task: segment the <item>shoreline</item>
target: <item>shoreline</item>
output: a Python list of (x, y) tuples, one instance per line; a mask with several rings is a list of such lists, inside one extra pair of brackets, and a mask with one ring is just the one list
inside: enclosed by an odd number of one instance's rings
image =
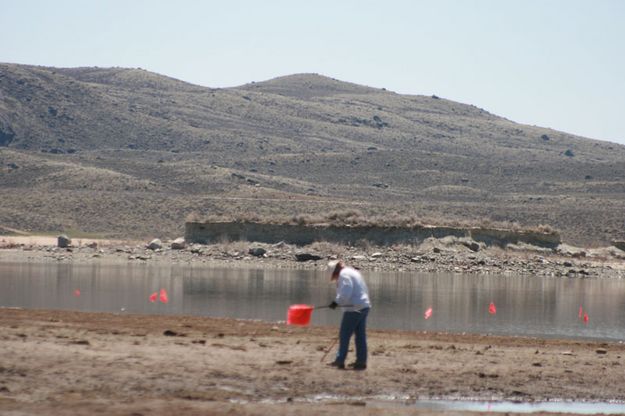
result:
[[(625, 396), (625, 345), (622, 341), (441, 332), (369, 329), (369, 366), (365, 372), (342, 371), (327, 367), (335, 348), (321, 361), (337, 334), (337, 326), (293, 327), (280, 322), (178, 315), (162, 315), (0, 308), (0, 412), (19, 416), (36, 414), (89, 415), (99, 412), (115, 416), (133, 414), (162, 416), (177, 412), (192, 415), (216, 414), (265, 415), (380, 415), (389, 412), (400, 415), (473, 415), (471, 411), (418, 409), (412, 405), (420, 400), (474, 400), (527, 403), (547, 401), (604, 402), (622, 403)], [(130, 264), (279, 269), (325, 269), (328, 259), (340, 256), (368, 271), (484, 273), (510, 273), (562, 278), (625, 278), (625, 260), (599, 251), (586, 251), (583, 257), (573, 248), (554, 253), (482, 247), (476, 252), (455, 241), (430, 241), (420, 246), (368, 247), (345, 247), (319, 243), (304, 247), (237, 242), (203, 246), (195, 245), (178, 250), (167, 248), (148, 250), (145, 243), (116, 241), (80, 241), (81, 245), (67, 249), (37, 242), (22, 245), (0, 235), (0, 262), (67, 264)], [(319, 254), (319, 261), (296, 262), (295, 253)], [(249, 253), (255, 248), (266, 250), (261, 257)], [(588, 271), (570, 273), (571, 269)]]
[[(284, 269), (325, 269), (328, 261), (339, 258), (365, 271), (380, 271), (477, 274), (504, 274), (570, 278), (625, 278), (625, 252), (614, 247), (589, 249), (562, 245), (554, 250), (528, 246), (509, 246), (505, 249), (477, 244), (473, 245), (457, 238), (429, 239), (417, 246), (407, 245), (354, 247), (321, 242), (302, 247), (283, 243), (267, 244), (242, 241), (207, 245), (193, 244), (180, 249), (171, 249), (171, 241), (154, 250), (147, 248), (148, 242), (110, 240), (78, 239), (68, 248), (56, 247), (56, 238), (31, 236), (27, 237), (0, 236), (0, 262), (18, 262), (127, 263), (203, 265), (209, 267)], [(312, 260), (302, 261), (297, 259), (309, 258)]]
[[(184, 414), (305, 415), (384, 414), (390, 404), (394, 414), (466, 414), (460, 411), (436, 411), (411, 408), (410, 403), (427, 399), (506, 401), (526, 403), (560, 400), (582, 402), (622, 402), (625, 395), (625, 345), (621, 343), (488, 335), (376, 330), (369, 330), (369, 365), (366, 371), (337, 370), (320, 361), (338, 331), (334, 326), (295, 327), (268, 322), (187, 316), (132, 315), (48, 310), (23, 310), (0, 308), (0, 410), (18, 415), (39, 414), (86, 415), (101, 411), (111, 415), (145, 414), (164, 415), (184, 409)], [(376, 401), (386, 403), (386, 407), (375, 406)], [(331, 361), (331, 351), (325, 361)]]

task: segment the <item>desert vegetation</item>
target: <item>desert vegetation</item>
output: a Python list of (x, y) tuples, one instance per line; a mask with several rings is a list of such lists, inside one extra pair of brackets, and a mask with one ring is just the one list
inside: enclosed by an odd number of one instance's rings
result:
[(479, 108), (439, 97), (407, 95), (356, 85), (313, 74), (299, 74), (227, 89), (201, 87), (138, 69), (110, 68), (53, 68), (0, 64), (0, 177), (0, 225), (24, 232), (60, 232), (70, 230), (107, 237), (130, 238), (182, 235), (185, 219), (193, 213), (200, 219), (223, 218), (289, 223), (327, 221), (339, 224), (368, 223), (395, 225), (420, 224), (528, 229), (547, 224), (561, 232), (563, 240), (578, 245), (600, 245), (625, 237), (625, 146), (578, 137), (549, 129), (518, 124)]

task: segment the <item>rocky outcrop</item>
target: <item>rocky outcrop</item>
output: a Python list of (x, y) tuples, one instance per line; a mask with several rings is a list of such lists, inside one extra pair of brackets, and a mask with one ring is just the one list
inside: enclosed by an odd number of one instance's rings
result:
[(313, 261), (317, 261), (322, 259), (323, 257), (316, 254), (305, 252), (301, 252), (303, 253), (296, 253), (295, 256), (296, 261), (300, 262)]
[(0, 146), (4, 147), (9, 146), (14, 139), (15, 138), (15, 134), (11, 127), (0, 120)]
[(148, 249), (153, 250), (162, 249), (162, 243), (160, 239), (153, 239), (147, 246)]
[[(449, 236), (461, 238), (468, 238), (475, 242), (490, 246), (494, 245), (504, 247), (508, 244), (529, 244), (540, 247), (555, 248), (562, 242), (558, 233), (543, 233), (536, 231), (520, 231), (497, 229), (421, 226), (407, 227), (309, 225), (269, 224), (246, 222), (217, 222), (213, 223), (187, 222), (185, 226), (185, 239), (189, 242), (206, 244), (222, 241), (253, 241), (273, 244), (282, 241), (290, 244), (305, 245), (318, 241), (326, 241), (349, 245), (364, 241), (383, 246), (395, 244), (419, 244), (428, 238), (441, 238)], [(479, 246), (472, 244), (469, 248), (474, 251), (479, 250)]]
[(253, 248), (249, 248), (248, 253), (249, 254), (256, 257), (260, 257), (264, 256), (267, 252), (264, 248), (260, 247), (251, 247)]
[(172, 241), (170, 247), (174, 250), (180, 250), (185, 248), (186, 247), (186, 243), (184, 238), (180, 237)]
[(71, 240), (67, 235), (63, 234), (57, 237), (57, 246), (60, 248), (67, 248), (71, 246)]

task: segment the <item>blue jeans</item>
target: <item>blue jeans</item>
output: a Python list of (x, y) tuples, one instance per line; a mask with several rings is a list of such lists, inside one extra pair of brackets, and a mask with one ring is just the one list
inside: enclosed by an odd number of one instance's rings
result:
[(368, 314), (370, 308), (366, 308), (356, 312), (348, 311), (343, 314), (339, 335), (339, 347), (336, 358), (336, 362), (340, 363), (344, 363), (347, 357), (349, 344), (352, 334), (355, 334), (356, 358), (356, 362), (363, 364), (367, 363), (366, 323)]

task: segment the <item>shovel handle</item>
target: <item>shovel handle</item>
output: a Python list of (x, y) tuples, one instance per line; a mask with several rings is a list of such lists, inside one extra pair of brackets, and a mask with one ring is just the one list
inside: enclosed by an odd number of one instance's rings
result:
[(328, 354), (336, 344), (339, 339), (338, 337), (336, 338), (335, 338), (326, 350), (323, 356), (321, 357), (320, 362), (323, 362), (326, 357)]

